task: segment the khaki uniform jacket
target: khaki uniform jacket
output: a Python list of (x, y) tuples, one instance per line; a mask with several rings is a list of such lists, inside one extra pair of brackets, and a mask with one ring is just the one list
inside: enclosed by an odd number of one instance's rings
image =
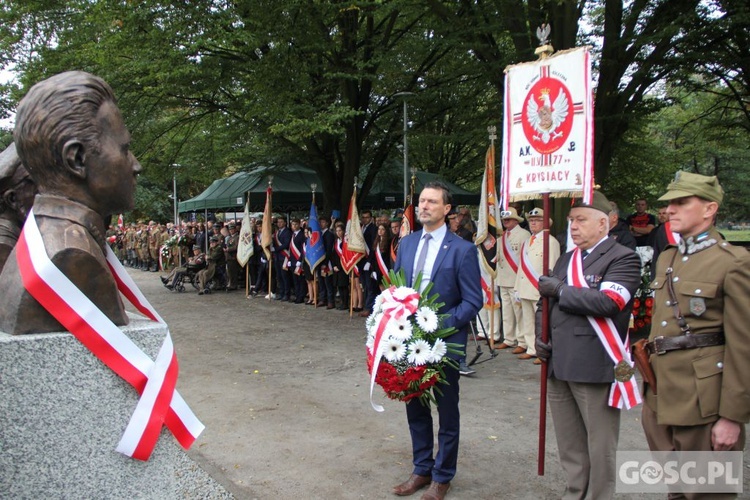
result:
[(662, 355), (653, 354), (650, 359), (657, 379), (658, 397), (646, 389), (646, 403), (656, 413), (659, 424), (686, 426), (711, 423), (722, 417), (739, 422), (749, 422), (750, 416), (750, 252), (725, 242), (713, 227), (709, 232), (709, 238), (717, 242), (711, 246), (685, 255), (676, 246), (669, 246), (659, 255), (655, 278), (651, 285), (655, 292), (650, 341), (659, 336), (672, 337), (682, 335), (671, 307), (665, 304), (670, 299), (666, 282), (666, 270), (671, 265), (674, 270), (672, 279), (680, 310), (694, 335), (724, 331), (726, 345), (670, 351)]
[[(543, 238), (545, 230), (534, 236), (533, 242), (531, 242), (531, 237), (525, 242), (524, 249), (528, 256), (532, 268), (536, 271), (537, 275), (543, 275)], [(517, 276), (515, 285), (519, 298), (527, 300), (537, 301), (540, 297), (537, 287), (533, 284), (520, 267)], [(559, 243), (554, 237), (550, 235), (549, 240), (549, 252), (548, 257), (549, 269), (552, 269), (560, 256), (560, 248)], [(519, 252), (519, 259), (523, 257)]]
[[(497, 285), (503, 287), (515, 287), (516, 279), (516, 273), (511, 266), (506, 260), (504, 254), (502, 237), (498, 235), (497, 242), (497, 253), (498, 257), (497, 274)], [(510, 231), (505, 231), (509, 238), (510, 246), (518, 257), (520, 248), (523, 242), (530, 238), (530, 232), (517, 225)]]

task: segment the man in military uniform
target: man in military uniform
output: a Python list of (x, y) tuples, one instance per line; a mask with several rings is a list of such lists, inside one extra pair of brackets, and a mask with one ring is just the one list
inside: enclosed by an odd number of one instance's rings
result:
[(208, 284), (215, 274), (218, 266), (224, 265), (226, 261), (224, 251), (222, 245), (219, 244), (219, 238), (213, 235), (210, 239), (209, 250), (207, 258), (207, 267), (197, 273), (196, 278), (198, 280), (199, 288), (199, 295), (210, 293), (210, 289), (208, 288)]
[(160, 229), (157, 223), (153, 221), (150, 221), (149, 226), (148, 247), (149, 257), (148, 270), (155, 272), (158, 270), (159, 246), (161, 240), (160, 233)]
[(746, 323), (750, 306), (750, 253), (723, 240), (713, 224), (723, 197), (723, 191), (717, 178), (679, 171), (660, 201), (668, 201), (667, 211), (671, 230), (681, 235), (681, 242), (667, 246), (659, 256), (655, 278), (651, 285), (655, 292), (652, 327), (647, 348), (656, 380), (656, 387), (645, 386), (646, 402), (643, 409), (643, 426), (651, 450), (732, 451), (744, 450), (745, 425), (750, 419), (750, 331)]
[(134, 267), (136, 259), (135, 247), (136, 241), (136, 232), (135, 223), (131, 223), (129, 227), (125, 230), (125, 245), (127, 260), (127, 265), (130, 267)]
[(520, 222), (524, 220), (518, 214), (516, 208), (511, 207), (501, 213), (501, 219), (504, 231), (497, 243), (498, 261), (496, 282), (500, 291), (501, 309), (504, 340), (496, 349), (505, 349), (512, 348), (512, 354), (524, 354), (528, 347), (523, 338), (519, 337), (518, 328), (520, 321), (521, 307), (520, 302), (516, 300), (515, 287), (517, 275), (520, 268), (519, 250), (522, 244), (530, 237), (530, 233), (521, 227)]
[(235, 222), (228, 222), (229, 236), (227, 239), (227, 266), (228, 278), (227, 291), (237, 290), (238, 286), (238, 276), (240, 271), (240, 267), (237, 259), (237, 255), (239, 240), (239, 233), (238, 233)]
[(148, 270), (149, 250), (148, 245), (149, 241), (149, 237), (148, 226), (143, 222), (140, 227), (140, 233), (138, 237), (138, 253), (140, 261), (139, 265), (139, 269), (144, 270), (144, 271)]
[(543, 254), (544, 238), (544, 210), (540, 208), (533, 208), (526, 216), (531, 233), (530, 237), (521, 247), (519, 254), (521, 263), (517, 275), (515, 288), (521, 305), (520, 321), (518, 326), (519, 342), (527, 345), (527, 352), (518, 355), (519, 360), (528, 360), (534, 358), (534, 363), (541, 364), (540, 360), (536, 358), (535, 341), (535, 317), (537, 305), (539, 299), (538, 282), (539, 276), (546, 274), (546, 271), (554, 266), (560, 255), (559, 242), (553, 237), (549, 236), (548, 255), (548, 266), (544, 266)]

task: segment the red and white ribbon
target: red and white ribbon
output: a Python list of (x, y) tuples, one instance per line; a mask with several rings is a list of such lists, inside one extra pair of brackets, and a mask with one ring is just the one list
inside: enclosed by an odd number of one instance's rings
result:
[(517, 273), (519, 266), (518, 257), (511, 247), (510, 242), (508, 237), (509, 231), (505, 231), (502, 236), (502, 246), (503, 254), (507, 263), (509, 264), (514, 273)]
[(528, 248), (525, 241), (521, 247), (520, 251), (521, 257), (521, 269), (524, 274), (534, 287), (534, 288), (538, 289), (538, 285), (539, 273), (537, 273), (533, 266), (530, 258), (528, 254)]
[(413, 314), (417, 309), (419, 302), (420, 294), (413, 289), (405, 287), (396, 287), (392, 285), (381, 293), (382, 299), (382, 308), (383, 314), (376, 328), (372, 349), (370, 356), (372, 368), (370, 390), (370, 399), (371, 405), (375, 411), (383, 412), (384, 408), (380, 405), (376, 404), (372, 399), (376, 376), (383, 353), (381, 352), (380, 347), (383, 334), (389, 321), (393, 318), (397, 320), (404, 319)]
[[(634, 365), (627, 345), (629, 341), (622, 341), (611, 318), (587, 316), (589, 322), (596, 333), (605, 350), (616, 366), (624, 359), (632, 369)], [(634, 375), (626, 382), (613, 381), (608, 400), (609, 407), (620, 408), (624, 406), (629, 409), (641, 403), (642, 399)], [(583, 274), (581, 252), (580, 248), (576, 247), (571, 258), (567, 272), (568, 283), (579, 288), (589, 288)], [(613, 282), (603, 282), (600, 286), (600, 290), (614, 300), (613, 295), (620, 297), (616, 301), (621, 308), (630, 300), (630, 293), (622, 286)]]
[[(155, 362), (129, 338), (73, 283), (55, 265), (48, 256), (32, 210), (28, 216), (16, 248), (19, 270), (25, 288), (43, 307), (108, 367), (133, 386), (140, 395), (139, 401), (116, 450), (138, 460), (148, 460), (156, 444), (163, 424), (167, 426), (181, 445), (187, 450), (205, 428), (175, 389), (178, 372), (178, 365), (169, 330)], [(165, 324), (134, 283), (112, 251), (107, 247), (107, 262), (120, 291), (139, 311), (153, 321)]]
[(385, 279), (387, 283), (391, 284), (388, 267), (385, 262), (380, 248), (377, 248), (376, 253), (375, 251), (377, 263), (381, 274)]
[(672, 231), (671, 226), (669, 221), (665, 221), (665, 232), (667, 240), (669, 245), (677, 246), (681, 238), (679, 234)]

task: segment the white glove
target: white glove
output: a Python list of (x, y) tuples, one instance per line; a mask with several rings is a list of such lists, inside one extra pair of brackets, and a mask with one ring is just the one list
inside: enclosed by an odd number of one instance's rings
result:
[(295, 267), (300, 268), (302, 265), (303, 264), (299, 261), (297, 262)]
[(377, 279), (377, 274), (376, 272), (372, 272), (371, 275), (372, 279)]
[(368, 262), (366, 263), (365, 263), (364, 267), (364, 271), (369, 271), (371, 266), (369, 262)]
[(266, 264), (267, 262), (268, 261), (264, 258), (262, 256), (260, 260), (262, 264)]

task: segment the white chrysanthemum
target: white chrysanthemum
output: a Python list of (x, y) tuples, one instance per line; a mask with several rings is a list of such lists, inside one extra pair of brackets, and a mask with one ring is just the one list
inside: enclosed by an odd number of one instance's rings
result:
[(385, 347), (383, 353), (383, 354), (388, 361), (394, 363), (399, 361), (403, 359), (406, 353), (406, 347), (405, 343), (400, 340), (394, 338), (390, 338), (384, 343)]
[(438, 318), (436, 313), (427, 307), (422, 307), (417, 310), (416, 315), (416, 321), (421, 329), (428, 333), (432, 333), (437, 329), (438, 325)]
[(374, 344), (375, 336), (373, 335), (368, 334), (366, 342), (366, 346), (368, 350), (368, 353), (372, 354)]
[(413, 288), (402, 286), (403, 287), (398, 287), (394, 290), (392, 294), (394, 298), (398, 299), (400, 301), (404, 300), (407, 297), (417, 292)]
[(407, 317), (399, 319), (391, 318), (386, 327), (384, 334), (390, 337), (401, 341), (405, 341), (411, 338), (413, 329), (411, 323)]
[(441, 339), (436, 339), (434, 344), (432, 348), (429, 363), (436, 363), (440, 362), (447, 352), (447, 346), (445, 342)]
[(425, 340), (420, 339), (412, 343), (408, 347), (408, 356), (407, 358), (409, 362), (417, 366), (426, 364), (430, 358), (432, 350), (430, 344)]
[(376, 298), (374, 302), (373, 311), (378, 312), (382, 311), (383, 298), (383, 294), (379, 294)]

